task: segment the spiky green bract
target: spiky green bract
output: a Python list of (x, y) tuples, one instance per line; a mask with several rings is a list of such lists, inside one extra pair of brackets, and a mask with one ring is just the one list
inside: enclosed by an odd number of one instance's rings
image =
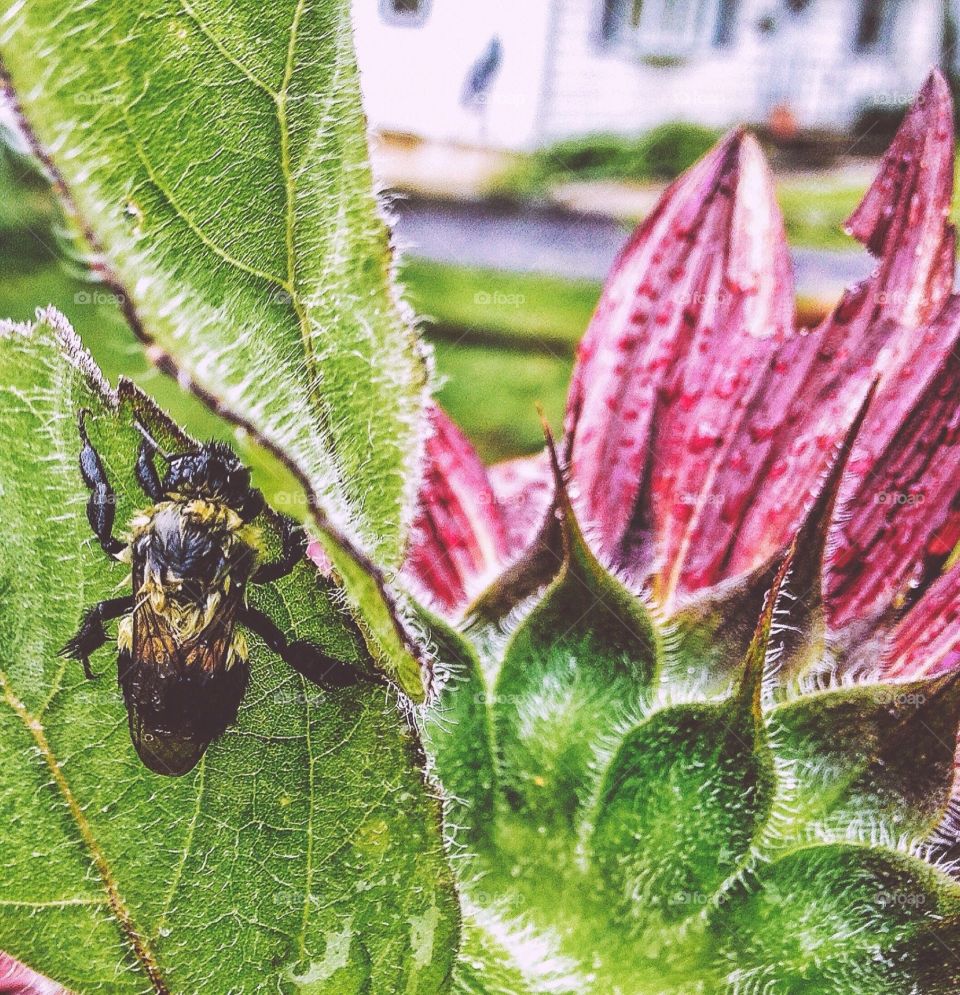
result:
[(641, 603), (601, 566), (583, 537), (555, 462), (555, 516), (560, 522), (564, 553), (558, 576), (512, 637), (494, 686), (494, 718), (504, 792), (514, 808), (526, 810), (531, 818), (570, 827), (581, 800), (589, 790), (596, 749), (618, 725), (639, 712), (649, 697), (657, 671), (657, 639), (651, 618)]
[(911, 856), (862, 845), (840, 844), (799, 849), (760, 870), (740, 887), (732, 889), (711, 921), (719, 955), (727, 962), (732, 992), (763, 992), (772, 995), (853, 995), (903, 995), (911, 992), (934, 995), (956, 992), (960, 977), (957, 945), (960, 941), (960, 898), (957, 887), (939, 872)]
[[(492, 823), (472, 828), (476, 856), (458, 864), (466, 893), (475, 907), (507, 910), (554, 947), (580, 977), (579, 995), (746, 995), (751, 992), (784, 995), (942, 995), (955, 991), (960, 971), (960, 888), (944, 871), (921, 859), (944, 818), (954, 779), (952, 756), (960, 719), (954, 679), (888, 686), (869, 684), (829, 691), (804, 690), (827, 657), (817, 573), (845, 453), (842, 446), (796, 543), (781, 562), (718, 591), (707, 612), (691, 604), (663, 624), (596, 562), (559, 490), (566, 555), (556, 579), (536, 597), (501, 650), (487, 627), (480, 653), (488, 656), (463, 685), (448, 684), (446, 714), (466, 717), (430, 732), (441, 778), (451, 756), (464, 758), (486, 723), (474, 713), (458, 712), (456, 696), (483, 676), (494, 686), (488, 702), (497, 759), (494, 803), (462, 804), (459, 815), (493, 813)], [(580, 558), (580, 588), (605, 593), (572, 609), (570, 550)], [(719, 650), (711, 650), (710, 631), (723, 638)]]
[(956, 731), (960, 723), (960, 675), (953, 673), (947, 676), (893, 685), (871, 685), (815, 693), (777, 707), (770, 716), (771, 730), (778, 743), (780, 756), (791, 764), (794, 781), (794, 830), (844, 837), (853, 830), (885, 833), (887, 838), (924, 839), (936, 828), (947, 812), (953, 777)]
[[(117, 491), (117, 536), (146, 500), (133, 478), (139, 436), (134, 414), (168, 451), (188, 443), (143, 394), (124, 381), (112, 392), (63, 320), (52, 312), (33, 327), (5, 326), (0, 334), (0, 708), (0, 812), (4, 852), (0, 865), (0, 947), (78, 993), (305, 992), (335, 995), (396, 990), (431, 995), (446, 990), (457, 944), (459, 910), (444, 853), (435, 787), (425, 780), (420, 745), (389, 692), (368, 683), (329, 694), (307, 683), (251, 636), (252, 678), (237, 725), (209, 749), (195, 772), (177, 779), (157, 777), (141, 765), (129, 740), (125, 708), (116, 681), (116, 644), (94, 655), (99, 681), (86, 681), (77, 663), (56, 656), (89, 604), (130, 590), (125, 568), (105, 557), (91, 534), (84, 510), (87, 494), (78, 470), (77, 409), (89, 408), (86, 425)], [(288, 636), (315, 641), (324, 651), (364, 671), (373, 668), (362, 639), (333, 586), (304, 561), (290, 577), (251, 592), (251, 601), (271, 615)]]
[(624, 915), (645, 926), (653, 919), (681, 920), (710, 899), (742, 864), (768, 818), (775, 789), (775, 775), (761, 708), (761, 688), (775, 602), (782, 578), (780, 574), (768, 598), (769, 603), (746, 656), (738, 685), (729, 697), (716, 703), (674, 705), (660, 710), (626, 736), (601, 785), (590, 846), (591, 856), (607, 887), (617, 896)]

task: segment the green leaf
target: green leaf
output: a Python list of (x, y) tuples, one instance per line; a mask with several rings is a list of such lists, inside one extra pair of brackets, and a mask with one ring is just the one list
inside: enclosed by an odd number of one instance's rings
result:
[(627, 735), (606, 771), (598, 796), (590, 849), (593, 860), (619, 904), (637, 920), (677, 921), (702, 909), (742, 864), (768, 821), (777, 782), (761, 709), (761, 691), (776, 602), (790, 560), (781, 567), (744, 662), (742, 675), (732, 696), (719, 703), (674, 705), (657, 712)]
[(863, 839), (882, 829), (890, 842), (904, 835), (922, 840), (937, 826), (948, 807), (954, 782), (954, 755), (960, 723), (960, 676), (953, 674), (901, 684), (860, 686), (811, 694), (775, 708), (770, 717), (771, 734), (777, 744), (777, 754), (790, 764), (795, 783), (790, 800), (790, 823), (784, 826), (784, 840), (833, 834), (845, 839), (853, 831)]
[(727, 689), (735, 678), (755, 633), (757, 618), (761, 612), (779, 563), (772, 561), (746, 574), (730, 579), (691, 597), (669, 619), (669, 626), (674, 634), (670, 653), (665, 662), (665, 678), (676, 686), (697, 688), (705, 694), (722, 692)]
[(405, 605), (388, 585), (379, 567), (344, 534), (325, 514), (321, 508), (314, 506), (313, 511), (314, 522), (320, 526), (320, 543), (343, 586), (369, 650), (379, 668), (414, 702), (422, 703), (430, 697), (433, 689), (432, 661), (424, 654), (415, 635), (410, 628)]
[(419, 621), (434, 645), (437, 659), (444, 662), (444, 682), (437, 699), (426, 711), (423, 727), (425, 745), (433, 761), (447, 800), (447, 825), (453, 828), (455, 839), (474, 850), (490, 843), (494, 816), (496, 777), (491, 719), (488, 704), (490, 698), (478, 658), (469, 642), (441, 619), (421, 608)]
[(562, 525), (565, 561), (557, 578), (511, 638), (495, 687), (493, 713), (504, 789), (513, 807), (527, 811), (533, 819), (569, 823), (591, 791), (597, 747), (606, 735), (637, 713), (649, 697), (658, 669), (659, 638), (644, 604), (607, 572), (592, 553), (578, 525), (554, 455), (557, 515)]
[[(93, 658), (102, 680), (86, 681), (77, 665), (55, 655), (73, 632), (84, 607), (123, 588), (123, 570), (103, 556), (84, 519), (85, 492), (78, 470), (77, 408), (90, 408), (87, 426), (118, 492), (118, 531), (143, 501), (131, 474), (138, 440), (133, 411), (166, 446), (184, 445), (182, 435), (128, 382), (111, 393), (70, 329), (53, 315), (33, 328), (5, 326), (0, 341), (0, 523), (5, 539), (0, 555), (0, 820), (4, 827), (4, 858), (0, 865), (0, 947), (79, 992), (302, 991), (327, 995), (387, 991), (432, 995), (447, 989), (457, 942), (457, 902), (442, 847), (439, 804), (425, 778), (418, 739), (384, 689), (365, 682), (344, 691), (322, 692), (293, 673), (257, 640), (251, 639), (252, 679), (238, 721), (188, 776), (162, 779), (142, 767), (129, 741), (124, 704), (110, 672), (114, 649), (106, 648)], [(305, 561), (290, 577), (255, 592), (255, 604), (271, 614), (288, 636), (312, 640), (324, 651), (363, 670), (372, 666), (360, 636), (330, 585)]]
[(955, 992), (960, 972), (960, 888), (946, 876), (920, 860), (901, 853), (850, 845), (835, 844), (798, 850), (771, 865), (762, 865), (758, 873), (729, 895), (712, 917), (718, 955), (725, 959), (731, 972), (730, 991), (759, 991), (775, 995), (900, 995), (911, 992), (933, 995)]
[(92, 5), (84, 0), (8, 0), (0, 5), (0, 51), (29, 127), (69, 196), (91, 241), (105, 252), (126, 312), (158, 361), (292, 464), (325, 506), (335, 508), (382, 564), (396, 565), (401, 557), (402, 528), (420, 448), (425, 364), (392, 285), (388, 234), (372, 192), (348, 0), (277, 0), (266, 7), (219, 0), (127, 0)]

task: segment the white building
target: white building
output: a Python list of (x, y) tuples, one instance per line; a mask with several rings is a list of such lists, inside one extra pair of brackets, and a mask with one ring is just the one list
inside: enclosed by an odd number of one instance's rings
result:
[(788, 112), (801, 128), (847, 129), (866, 106), (900, 106), (910, 101), (931, 66), (941, 61), (945, 20), (943, 0), (354, 0), (354, 15), (365, 99), (372, 127), (435, 141), (513, 149), (529, 149), (568, 135), (602, 131), (638, 132), (667, 120), (686, 119), (718, 126), (767, 120), (773, 111)]

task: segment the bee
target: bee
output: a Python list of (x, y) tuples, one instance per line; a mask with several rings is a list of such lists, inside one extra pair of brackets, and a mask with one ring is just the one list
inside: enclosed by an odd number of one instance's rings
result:
[[(249, 681), (249, 659), (244, 627), (260, 636), (268, 647), (303, 676), (327, 690), (356, 682), (358, 672), (306, 642), (289, 640), (268, 615), (247, 604), (248, 585), (275, 581), (289, 574), (305, 555), (307, 538), (302, 528), (286, 516), (279, 516), (282, 546), (278, 559), (267, 561), (256, 520), (267, 510), (263, 494), (251, 484), (250, 473), (229, 446), (215, 441), (174, 455), (163, 453), (142, 424), (135, 424), (143, 437), (135, 465), (136, 480), (153, 505), (133, 517), (127, 542), (113, 536), (116, 501), (101, 458), (91, 442), (85, 425), (86, 411), (79, 412), (80, 472), (90, 494), (85, 511), (94, 535), (109, 558), (131, 565), (132, 594), (100, 601), (84, 613), (79, 629), (60, 654), (81, 661), (87, 678), (94, 678), (89, 656), (109, 640), (104, 624), (117, 618), (118, 682), (124, 696), (132, 742), (144, 765), (160, 775), (179, 776), (192, 770), (206, 750), (235, 720)], [(161, 479), (154, 461), (158, 452), (168, 465)]]

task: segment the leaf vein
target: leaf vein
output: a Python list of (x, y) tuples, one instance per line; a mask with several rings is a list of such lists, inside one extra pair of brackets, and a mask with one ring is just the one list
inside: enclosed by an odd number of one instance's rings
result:
[(160, 971), (159, 964), (144, 935), (137, 927), (114, 878), (109, 863), (92, 830), (47, 739), (42, 723), (30, 713), (13, 691), (5, 671), (0, 668), (0, 690), (7, 704), (30, 733), (41, 756), (46, 764), (76, 826), (82, 842), (86, 848), (100, 876), (114, 917), (157, 995), (171, 995)]
[(284, 279), (276, 275), (252, 266), (235, 257), (215, 242), (190, 215), (181, 205), (173, 193), (159, 177), (141, 143), (137, 138), (129, 120), (129, 116), (125, 112), (124, 117), (125, 126), (133, 147), (151, 182), (167, 201), (179, 217), (208, 249), (229, 265), (256, 278), (261, 279), (288, 293), (293, 298), (293, 292)]
[(276, 92), (263, 80), (239, 59), (231, 54), (223, 43), (203, 20), (187, 0), (180, 0), (181, 7), (201, 32), (227, 61), (236, 68), (252, 83), (274, 100), (277, 96)]

